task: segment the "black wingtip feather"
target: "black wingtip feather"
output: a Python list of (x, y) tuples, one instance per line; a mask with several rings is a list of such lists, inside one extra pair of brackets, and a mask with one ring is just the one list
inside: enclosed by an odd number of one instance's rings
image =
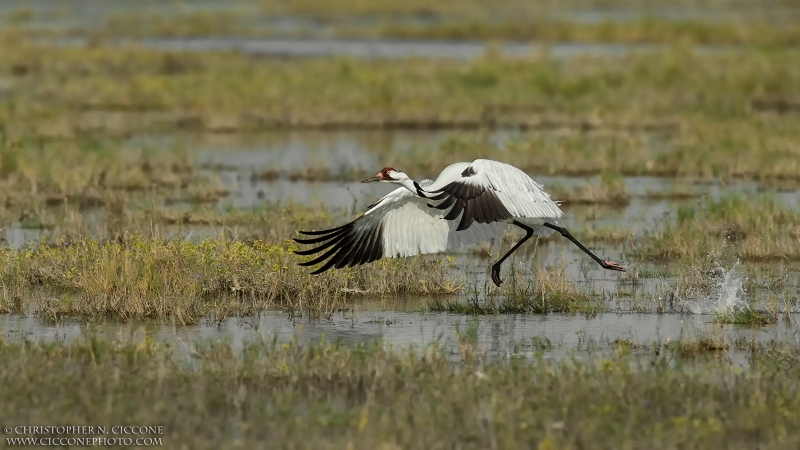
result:
[(462, 182), (453, 182), (444, 187), (441, 191), (450, 194), (447, 198), (435, 207), (441, 210), (453, 206), (442, 219), (454, 222), (461, 214), (461, 219), (456, 230), (461, 231), (468, 229), (474, 222), (483, 223), (491, 223), (506, 220), (513, 217), (500, 200), (493, 189), (487, 189), (479, 185), (473, 185)]
[(344, 225), (330, 229), (325, 230), (311, 231), (297, 231), (300, 233), (306, 235), (317, 235), (330, 234), (330, 233), (339, 231), (351, 224), (352, 223), (349, 223)]
[(315, 254), (334, 244), (326, 244), (326, 246), (321, 246), (306, 250), (295, 250), (294, 253), (298, 255), (305, 256)]
[(342, 235), (345, 230), (343, 229), (330, 234), (309, 239), (291, 238), (296, 242), (302, 244), (314, 244), (326, 241), (327, 240), (335, 238)]
[(383, 224), (379, 222), (374, 227), (368, 228), (354, 226), (355, 221), (345, 225), (322, 232), (309, 232), (304, 234), (320, 236), (312, 239), (304, 239), (292, 238), (299, 243), (310, 243), (314, 244), (322, 242), (319, 246), (305, 250), (297, 250), (293, 253), (304, 256), (323, 253), (312, 260), (297, 263), (301, 266), (308, 267), (324, 262), (322, 266), (311, 272), (312, 275), (318, 275), (332, 268), (341, 268), (364, 264), (379, 259), (383, 256)]

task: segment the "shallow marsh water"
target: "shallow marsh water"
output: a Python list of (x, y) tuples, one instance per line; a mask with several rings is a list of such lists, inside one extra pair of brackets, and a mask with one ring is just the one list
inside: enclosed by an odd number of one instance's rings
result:
[[(345, 210), (350, 217), (360, 214), (365, 207), (392, 190), (395, 186), (359, 183), (360, 176), (390, 166), (402, 169), (404, 159), (413, 158), (415, 153), (438, 151), (447, 140), (466, 134), (447, 131), (381, 131), (377, 130), (323, 131), (308, 130), (229, 135), (181, 133), (133, 135), (125, 146), (134, 152), (144, 149), (168, 152), (178, 149), (193, 158), (201, 167), (198, 175), (217, 179), (229, 193), (214, 203), (219, 210), (252, 208), (267, 204), (297, 202), (338, 212)], [(566, 214), (564, 225), (573, 229), (585, 223), (595, 227), (617, 226), (621, 224), (637, 233), (658, 230), (679, 206), (698, 203), (733, 193), (757, 193), (760, 187), (754, 182), (722, 183), (714, 180), (696, 184), (684, 179), (632, 176), (622, 178), (625, 190), (632, 196), (626, 205), (590, 205), (563, 203)], [(599, 176), (577, 177), (530, 174), (547, 189), (572, 190), (582, 186), (600, 184)], [(27, 229), (18, 224), (4, 229), (6, 243), (16, 249), (47, 234), (47, 230)], [(484, 139), (492, 145), (502, 147), (511, 141), (527, 139), (523, 131), (499, 130), (490, 133), (482, 132), (465, 135), (471, 139)], [(800, 203), (800, 190), (775, 192), (776, 197), (791, 209)], [(651, 193), (668, 194), (679, 190), (693, 194), (682, 198), (648, 199)], [(195, 207), (192, 203), (167, 201), (164, 207), (191, 212)], [(203, 226), (182, 226), (183, 232), (198, 238), (206, 237)], [(434, 178), (441, 168), (435, 167), (424, 173), (409, 173), (414, 179)], [(319, 175), (302, 171), (318, 166), (325, 170)], [(537, 136), (558, 135), (560, 131), (537, 132)]]
[(608, 313), (589, 318), (578, 315), (506, 315), (475, 317), (450, 313), (410, 312), (375, 309), (376, 301), (361, 311), (334, 314), (330, 320), (309, 321), (303, 318), (289, 318), (282, 312), (267, 311), (257, 317), (231, 318), (220, 321), (209, 318), (194, 326), (147, 324), (84, 324), (75, 322), (49, 323), (37, 318), (12, 314), (0, 316), (0, 331), (5, 339), (14, 342), (27, 340), (68, 343), (82, 337), (97, 335), (124, 340), (139, 339), (146, 335), (160, 342), (169, 343), (182, 356), (191, 356), (198, 341), (220, 341), (229, 343), (238, 351), (248, 342), (276, 339), (280, 342), (295, 339), (305, 342), (316, 341), (322, 338), (339, 341), (352, 345), (380, 340), (386, 345), (399, 349), (437, 344), (456, 356), (465, 339), (491, 359), (506, 358), (512, 355), (532, 357), (541, 352), (546, 359), (563, 359), (611, 351), (622, 341), (634, 348), (649, 349), (685, 339), (691, 339), (716, 333), (729, 345), (728, 354), (733, 364), (746, 365), (745, 353), (737, 354), (731, 343), (738, 340), (763, 342), (776, 341), (798, 343), (798, 325), (784, 322), (759, 328), (714, 324), (711, 314), (664, 314)]
[[(396, 187), (378, 183), (362, 184), (357, 174), (370, 173), (388, 165), (402, 169), (404, 160), (421, 151), (436, 151), (448, 140), (465, 134), (446, 131), (313, 131), (309, 130), (230, 135), (183, 133), (135, 135), (125, 144), (132, 152), (144, 148), (165, 151), (180, 149), (195, 159), (202, 169), (199, 175), (217, 178), (229, 194), (214, 203), (219, 210), (248, 209), (271, 203), (298, 202), (340, 213), (346, 211), (342, 220), (359, 215), (365, 207)], [(571, 205), (569, 200), (562, 205), (566, 215), (561, 223), (574, 231), (586, 225), (595, 228), (623, 226), (639, 235), (658, 230), (674, 218), (676, 210), (682, 205), (695, 205), (733, 193), (756, 193), (760, 187), (754, 182), (724, 183), (713, 181), (694, 184), (683, 179), (648, 177), (624, 177), (622, 181), (631, 198), (627, 205)], [(565, 240), (555, 239), (523, 255), (536, 254), (535, 262), (524, 256), (510, 261), (528, 267), (532, 264), (559, 264), (562, 260), (568, 263), (570, 275), (579, 275), (584, 256)], [(488, 249), (497, 257), (500, 241), (484, 246), (475, 246), (455, 252), (460, 270), (465, 270), (470, 278), (482, 284), (489, 262)], [(598, 176), (576, 177), (530, 174), (548, 190), (556, 186), (565, 191), (586, 185), (599, 185)], [(28, 229), (18, 225), (3, 229), (7, 246), (18, 248), (48, 235), (49, 230)], [(188, 224), (166, 228), (171, 236), (195, 239), (219, 235), (219, 227)], [(499, 130), (465, 135), (472, 139), (484, 139), (493, 145), (504, 146), (510, 141), (527, 139), (523, 131)], [(295, 180), (292, 175), (316, 164), (329, 168), (328, 175), (320, 179)], [(800, 204), (800, 190), (790, 190), (774, 193), (786, 206), (793, 208)], [(679, 189), (697, 194), (697, 197), (654, 199), (647, 198), (650, 193), (669, 193)], [(586, 242), (589, 246), (611, 258), (620, 257), (620, 250), (609, 244)], [(184, 202), (167, 202), (165, 208), (192, 212), (196, 205)], [(434, 178), (441, 168), (431, 168), (428, 174), (409, 173), (414, 178)], [(588, 278), (602, 278), (602, 272), (591, 267)], [(598, 289), (611, 287), (603, 283), (594, 286)]]
[[(616, 278), (588, 263), (586, 257), (567, 241), (557, 239), (526, 248), (507, 263), (503, 271), (506, 277), (513, 266), (523, 272), (537, 266), (566, 264), (568, 276), (602, 294), (609, 312), (593, 317), (552, 314), (544, 316), (531, 315), (475, 317), (450, 313), (417, 312), (426, 309), (426, 298), (412, 302), (358, 298), (350, 302), (351, 311), (335, 313), (331, 318), (315, 321), (288, 318), (284, 312), (268, 311), (257, 317), (233, 318), (217, 321), (210, 317), (193, 327), (152, 324), (94, 325), (68, 321), (54, 325), (38, 318), (11, 314), (0, 316), (0, 328), (6, 339), (27, 339), (68, 342), (80, 336), (96, 332), (124, 338), (135, 336), (143, 330), (157, 339), (174, 343), (184, 353), (191, 354), (192, 343), (200, 339), (225, 339), (239, 349), (245, 341), (264, 338), (339, 339), (352, 344), (381, 338), (389, 346), (443, 344), (450, 352), (459, 352), (459, 334), (472, 336), (479, 348), (495, 359), (514, 353), (533, 355), (547, 341), (547, 357), (568, 358), (574, 351), (597, 345), (609, 347), (612, 342), (622, 340), (645, 346), (698, 335), (720, 326), (712, 324), (715, 307), (735, 297), (742, 283), (726, 287), (732, 291), (709, 300), (706, 305), (680, 305), (666, 311), (684, 311), (671, 314), (633, 313), (644, 297), (669, 296), (670, 279), (644, 278), (622, 296), (615, 294), (620, 283)], [(374, 170), (388, 164), (401, 167), (402, 159), (418, 148), (436, 149), (453, 134), (447, 132), (309, 131), (238, 136), (190, 135), (142, 136), (131, 138), (130, 147), (173, 148), (177, 146), (197, 157), (206, 175), (218, 177), (231, 194), (217, 202), (218, 209), (251, 208), (267, 202), (293, 201), (312, 204), (335, 211), (345, 209), (353, 215), (395, 187), (349, 181), (294, 181), (285, 175), (310, 163), (332, 158), (341, 162), (339, 175)], [(735, 192), (757, 192), (756, 183), (705, 183), (691, 186), (703, 197), (671, 200), (648, 200), (647, 191), (668, 192), (686, 181), (651, 177), (626, 177), (623, 181), (632, 201), (623, 207), (564, 205), (567, 215), (563, 223), (574, 230), (585, 222), (597, 227), (621, 225), (640, 233), (659, 229), (681, 204), (704, 201)], [(457, 274), (468, 279), (471, 287), (480, 293), (487, 282), (488, 267), (501, 248), (499, 240), (486, 246), (473, 246), (453, 253)], [(782, 320), (777, 324), (754, 329), (725, 326), (728, 341), (751, 335), (760, 340), (797, 340), (797, 325)], [(18, 248), (39, 238), (48, 231), (10, 227), (4, 230), (7, 245)], [(533, 177), (546, 186), (558, 185), (565, 188), (598, 183), (598, 177), (537, 176)], [(216, 227), (184, 225), (178, 232), (195, 239), (220, 233)], [(586, 242), (608, 259), (625, 258), (622, 250), (609, 244)], [(497, 143), (524, 137), (520, 133), (499, 131), (488, 138)], [(788, 206), (797, 206), (800, 196), (796, 190), (776, 194)], [(257, 175), (269, 169), (277, 172), (275, 179), (262, 179)], [(177, 204), (167, 207), (191, 210), (190, 204)]]
[[(299, 57), (333, 56), (345, 56), (357, 58), (406, 58), (413, 57), (459, 59), (471, 59), (486, 55), (488, 45), (483, 41), (449, 40), (329, 39), (269, 38), (209, 38), (152, 38), (136, 41), (136, 44), (159, 49), (178, 51), (236, 51), (251, 55)], [(579, 43), (533, 44), (524, 42), (509, 42), (496, 45), (496, 51), (505, 56), (528, 57), (538, 52), (545, 52), (553, 58), (565, 58), (583, 55), (621, 56), (633, 51), (640, 51), (654, 48), (649, 45), (632, 45), (603, 43), (591, 44)]]

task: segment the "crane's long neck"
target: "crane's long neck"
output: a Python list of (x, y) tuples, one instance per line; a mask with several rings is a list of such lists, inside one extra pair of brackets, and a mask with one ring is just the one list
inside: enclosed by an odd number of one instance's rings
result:
[(418, 183), (410, 178), (407, 177), (403, 179), (395, 182), (400, 184), (407, 189), (413, 193), (423, 198), (428, 198)]

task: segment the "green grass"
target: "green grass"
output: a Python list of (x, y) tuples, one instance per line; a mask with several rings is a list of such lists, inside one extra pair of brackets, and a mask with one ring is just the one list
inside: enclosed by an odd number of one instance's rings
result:
[[(760, 326), (790, 319), (798, 295), (795, 262), (800, 254), (800, 217), (771, 196), (730, 196), (692, 201), (661, 229), (641, 230), (605, 225), (575, 231), (582, 240), (618, 243), (635, 268), (608, 293), (568, 274), (565, 267), (506, 268), (504, 288), (471, 286), (439, 257), (385, 260), (360, 268), (309, 276), (289, 239), (298, 229), (321, 228), (352, 217), (355, 211), (328, 211), (323, 205), (267, 204), (251, 210), (219, 210), (216, 201), (230, 194), (227, 187), (196, 160), (191, 147), (162, 143), (156, 138), (174, 133), (237, 133), (268, 130), (405, 129), (456, 130), (440, 146), (416, 145), (407, 156), (379, 156), (418, 179), (432, 176), (450, 162), (490, 156), (536, 174), (600, 175), (600, 183), (571, 190), (554, 187), (553, 196), (571, 203), (626, 205), (632, 197), (684, 198), (697, 192), (627, 193), (620, 176), (645, 175), (690, 179), (753, 180), (768, 188), (793, 189), (800, 180), (798, 114), (800, 75), (797, 27), (768, 26), (758, 20), (706, 22), (641, 19), (621, 23), (567, 24), (538, 15), (539, 4), (510, 0), (499, 6), (478, 1), (400, 2), (345, 0), (327, 2), (260, 2), (261, 14), (307, 14), (323, 19), (340, 36), (441, 37), (583, 42), (668, 43), (665, 49), (615, 57), (552, 58), (546, 52), (525, 58), (501, 57), (490, 44), (483, 57), (470, 61), (251, 58), (237, 53), (183, 53), (107, 45), (118, 36), (270, 35), (273, 30), (253, 28), (240, 10), (169, 17), (140, 12), (115, 16), (95, 31), (70, 30), (89, 39), (88, 49), (36, 46), (27, 38), (60, 34), (22, 29), (42, 19), (36, 10), (21, 9), (2, 18), (11, 28), (0, 33), (0, 136), (0, 227), (35, 227), (44, 235), (41, 244), (0, 251), (0, 313), (33, 314), (49, 322), (157, 320), (182, 325), (279, 309), (294, 317), (321, 320), (373, 296), (426, 298), (429, 310), (471, 314), (597, 314), (629, 300), (632, 311), (665, 311), (668, 304), (709, 298), (717, 279), (711, 269), (740, 259), (746, 305), (715, 316), (717, 322)], [(193, 448), (311, 447), (316, 448), (795, 448), (800, 446), (797, 345), (733, 341), (713, 332), (650, 345), (617, 339), (609, 352), (558, 359), (547, 353), (560, 345), (534, 336), (532, 360), (513, 353), (494, 358), (477, 347), (478, 325), (474, 320), (457, 329), (458, 352), (436, 347), (395, 350), (381, 341), (353, 347), (338, 343), (265, 340), (246, 344), (240, 353), (225, 343), (160, 344), (148, 338), (127, 343), (93, 336), (68, 344), (12, 343), (0, 336), (0, 424), (107, 425), (141, 423), (163, 426), (165, 446)], [(296, 171), (272, 166), (254, 168), (254, 179), (357, 179), (377, 168), (343, 167), (317, 161)], [(526, 130), (499, 147), (490, 132), (498, 127)], [(742, 44), (735, 51), (701, 54), (697, 44)], [(488, 8), (514, 8), (515, 13), (494, 23), (483, 19)], [(726, 358), (733, 352), (745, 352), (750, 366), (741, 370)], [(437, 19), (430, 25), (393, 20), (394, 15)], [(370, 26), (348, 27), (350, 18), (379, 17)], [(155, 134), (151, 144), (132, 146), (127, 138)], [(769, 5), (792, 21), (790, 4)], [(740, 5), (724, 1), (715, 8), (735, 11)]]
[(714, 321), (720, 323), (741, 324), (761, 326), (777, 321), (777, 317), (773, 320), (748, 306), (744, 306), (731, 309), (726, 311), (721, 311), (714, 314)]
[(624, 206), (630, 203), (631, 196), (625, 187), (623, 177), (618, 174), (609, 171), (602, 174), (600, 178), (600, 182), (596, 184), (584, 184), (570, 190), (557, 185), (549, 186), (546, 189), (553, 199), (564, 202), (564, 206), (585, 204), (600, 205)]
[(111, 207), (144, 192), (166, 196), (183, 196), (189, 199), (215, 199), (228, 195), (214, 178), (195, 174), (197, 167), (192, 156), (176, 147), (165, 149), (141, 148), (126, 148), (119, 139), (83, 135), (77, 138), (53, 138), (28, 136), (17, 138), (4, 137), (0, 143), (0, 201), (14, 211), (49, 206), (73, 205), (82, 210), (100, 207)]
[[(457, 293), (461, 290), (460, 282), (449, 279), (440, 260), (423, 258), (384, 260), (361, 268), (330, 271), (316, 277), (309, 275), (309, 269), (296, 265), (303, 260), (292, 253), (293, 245), (209, 239), (196, 243), (176, 239), (161, 240), (125, 235), (119, 241), (99, 242), (87, 239), (66, 242), (54, 247), (43, 246), (18, 250), (0, 250), (3, 309), (21, 312), (32, 311), (54, 320), (66, 317), (104, 317), (116, 320), (147, 319), (172, 320), (179, 323), (196, 323), (205, 315), (221, 316), (254, 314), (264, 309), (283, 309), (293, 315), (306, 315), (315, 318), (328, 316), (344, 305), (350, 296), (369, 294), (375, 296), (400, 295), (425, 295), (432, 296)], [(30, 296), (29, 291), (42, 288), (46, 294)]]
[(693, 359), (690, 364), (668, 347), (658, 355), (619, 350), (611, 356), (560, 361), (540, 357), (533, 365), (515, 357), (488, 362), (468, 346), (455, 364), (439, 348), (390, 350), (379, 344), (351, 347), (326, 341), (304, 345), (267, 340), (246, 345), (239, 355), (226, 343), (197, 344), (190, 360), (175, 353), (181, 349), (147, 340), (124, 343), (91, 337), (69, 345), (0, 342), (0, 395), (5, 400), (0, 419), (5, 424), (33, 424), (108, 425), (137, 423), (162, 426), (164, 446), (186, 445), (191, 448), (254, 447), (264, 446), (332, 448), (421, 448), (444, 447), (479, 448), (582, 448), (658, 448), (792, 448), (800, 444), (800, 436), (794, 431), (800, 418), (797, 392), (797, 348), (784, 345), (760, 345), (753, 349), (754, 362), (746, 372), (720, 359)]
[(508, 314), (537, 314), (560, 313), (594, 315), (605, 310), (606, 306), (598, 293), (580, 285), (566, 274), (566, 267), (562, 264), (559, 268), (537, 267), (529, 271), (518, 271), (512, 266), (510, 272), (503, 275), (504, 283), (500, 290), (490, 289), (488, 280), (481, 292), (477, 286), (471, 287), (466, 299), (445, 299), (441, 298), (429, 300), (426, 310), (430, 311), (444, 311), (462, 314), (481, 315)]
[(683, 336), (682, 338), (665, 343), (665, 348), (674, 352), (682, 358), (694, 358), (704, 356), (726, 354), (732, 346), (725, 337), (724, 333), (722, 333), (720, 328), (708, 333), (704, 333), (694, 336)]
[[(112, 13), (103, 21), (58, 31), (31, 28), (39, 33), (85, 35), (96, 41), (121, 37), (207, 36), (320, 36), (320, 25), (325, 27), (325, 36), (358, 37), (508, 40), (555, 42), (668, 43), (680, 41), (707, 44), (762, 45), (794, 45), (800, 40), (800, 34), (792, 24), (792, 18), (800, 15), (796, 5), (763, 5), (726, 2), (711, 5), (690, 3), (682, 5), (629, 2), (598, 2), (597, 6), (582, 2), (538, 2), (535, 6), (520, 0), (494, 2), (491, 8), (479, 2), (398, 2), (378, 1), (370, 2), (347, 0), (325, 2), (294, 0), (290, 1), (265, 1), (259, 7), (252, 4), (232, 3), (225, 9), (210, 11), (200, 10), (188, 11), (175, 8), (170, 12), (138, 10)], [(598, 11), (611, 10), (610, 19), (593, 22), (574, 21), (569, 14)], [(35, 17), (32, 11), (20, 10), (7, 17), (10, 25), (21, 25)], [(698, 13), (697, 17), (661, 18), (658, 12), (669, 8)], [(290, 30), (270, 26), (268, 22), (276, 17), (292, 20), (300, 18)], [(622, 20), (613, 20), (613, 11), (634, 14)]]
[(747, 195), (731, 194), (702, 204), (681, 206), (677, 211), (675, 221), (667, 224), (662, 231), (654, 233), (639, 250), (643, 254), (664, 259), (683, 258), (698, 260), (704, 255), (724, 247), (726, 253), (748, 261), (793, 260), (800, 258), (800, 213), (787, 207), (772, 195)]
[[(791, 26), (777, 26), (765, 22), (747, 23), (729, 20), (716, 23), (699, 20), (666, 20), (655, 18), (644, 18), (625, 21), (607, 21), (596, 23), (579, 23), (556, 19), (540, 18), (495, 20), (482, 18), (467, 20), (454, 19), (433, 23), (397, 21), (392, 18), (369, 25), (353, 26), (346, 17), (331, 19), (327, 25), (332, 28), (331, 34), (338, 37), (359, 38), (456, 39), (496, 41), (529, 41), (551, 43), (671, 44), (675, 42), (688, 42), (705, 45), (758, 45), (763, 46), (794, 45), (800, 42), (800, 33)], [(175, 17), (156, 14), (123, 13), (110, 17), (101, 30), (92, 32), (74, 32), (70, 34), (87, 34), (96, 39), (112, 39), (118, 37), (274, 37), (312, 37), (319, 31), (310, 26), (300, 26), (289, 32), (263, 27), (256, 23), (249, 24), (244, 13), (224, 12), (221, 18), (219, 13), (197, 13)]]
[(579, 23), (547, 18), (536, 20), (513, 20), (494, 22), (489, 20), (455, 21), (431, 25), (427, 24), (389, 24), (366, 30), (344, 30), (341, 34), (353, 36), (383, 36), (408, 38), (507, 40), (545, 42), (647, 44), (671, 44), (675, 42), (687, 42), (706, 45), (760, 45), (764, 46), (791, 45), (800, 41), (800, 34), (790, 26), (776, 26), (765, 23), (754, 23), (746, 24), (735, 21), (725, 21), (718, 23), (700, 20), (666, 20), (655, 18), (644, 18), (625, 21), (607, 21), (596, 23)]
[[(432, 279), (419, 274), (426, 263), (387, 263), (333, 276), (326, 287), (289, 289), (284, 285), (311, 283), (301, 272), (258, 269), (260, 263), (295, 265), (286, 242), (299, 228), (327, 226), (353, 216), (356, 211), (327, 212), (317, 205), (269, 205), (249, 211), (219, 211), (215, 203), (230, 192), (183, 144), (130, 144), (127, 137), (189, 129), (191, 133), (296, 128), (447, 126), (468, 123), (483, 128), (474, 133), (456, 132), (438, 146), (415, 145), (406, 156), (381, 158), (418, 179), (432, 176), (451, 162), (490, 156), (536, 174), (600, 175), (600, 183), (571, 190), (554, 188), (554, 196), (570, 203), (623, 204), (642, 193), (626, 192), (621, 176), (648, 175), (698, 179), (753, 179), (767, 185), (800, 180), (795, 112), (769, 108), (769, 101), (800, 99), (800, 61), (795, 53), (779, 47), (700, 55), (688, 45), (670, 47), (662, 52), (560, 60), (541, 55), (527, 59), (505, 58), (490, 54), (471, 62), (329, 58), (293, 60), (257, 59), (230, 53), (177, 53), (135, 48), (60, 48), (35, 46), (10, 32), (2, 34), (7, 55), (0, 63), (0, 72), (13, 81), (0, 108), (4, 132), (0, 147), (0, 225), (38, 227), (51, 248), (35, 247), (27, 260), (22, 252), (6, 252), (4, 302), (10, 310), (28, 288), (39, 287), (70, 295), (69, 301), (37, 304), (34, 309), (52, 317), (99, 314), (118, 318), (179, 316), (180, 321), (195, 322), (203, 313), (247, 313), (273, 305), (300, 311), (330, 311), (341, 289), (380, 293), (389, 275), (397, 280), (386, 292), (419, 294), (463, 292), (438, 263)], [(620, 244), (628, 255), (657, 262), (674, 261), (683, 267), (676, 275), (677, 291), (708, 287), (707, 277), (689, 263), (715, 252), (746, 261), (794, 261), (800, 254), (797, 215), (770, 197), (731, 197), (679, 207), (676, 220), (652, 231), (601, 225), (582, 230), (580, 238)], [(486, 312), (573, 312), (591, 314), (602, 309), (594, 292), (583, 292), (574, 279), (544, 286), (547, 276), (531, 274), (506, 293), (506, 300), (474, 302), (469, 308)], [(247, 247), (256, 241), (281, 250), (266, 261), (251, 248), (230, 273), (200, 286), (180, 270), (195, 268), (205, 273), (232, 250), (233, 240)], [(289, 172), (278, 166), (254, 168), (255, 177), (301, 179), (360, 178), (369, 168), (341, 168), (314, 163), (311, 167)], [(61, 241), (90, 246), (113, 265), (79, 261)], [(512, 125), (534, 127), (499, 146), (490, 136), (491, 127)], [(142, 258), (119, 267), (116, 260), (127, 261), (126, 234), (136, 236)], [(165, 238), (189, 232), (214, 236), (205, 244)], [(76, 282), (52, 266), (56, 261), (89, 275)], [(142, 276), (145, 262), (165, 269), (158, 277)], [(140, 299), (124, 306), (126, 294)], [(225, 299), (238, 286), (234, 301)]]
[[(35, 46), (7, 32), (2, 39), (7, 50), (0, 71), (14, 81), (0, 112), (8, 142), (20, 142), (44, 136), (75, 140), (89, 132), (103, 136), (128, 136), (142, 132), (187, 130), (224, 133), (278, 129), (487, 129), (505, 127), (528, 129), (528, 133), (499, 147), (489, 139), (458, 135), (436, 148), (417, 146), (405, 160), (392, 163), (418, 178), (455, 161), (491, 155), (533, 173), (576, 175), (606, 174), (735, 179), (754, 179), (769, 184), (799, 181), (796, 111), (783, 107), (800, 99), (800, 60), (794, 51), (780, 47), (765, 49), (746, 48), (702, 55), (689, 44), (671, 46), (664, 50), (613, 57), (580, 57), (561, 60), (541, 55), (523, 59), (488, 55), (470, 62), (415, 59), (366, 61), (338, 57), (288, 60), (256, 59), (233, 53), (178, 53), (130, 47), (59, 48)], [(287, 174), (279, 167), (260, 168), (267, 178), (280, 174), (295, 178), (331, 178), (341, 167), (322, 164), (313, 170)], [(345, 169), (344, 176), (360, 176), (374, 168)]]

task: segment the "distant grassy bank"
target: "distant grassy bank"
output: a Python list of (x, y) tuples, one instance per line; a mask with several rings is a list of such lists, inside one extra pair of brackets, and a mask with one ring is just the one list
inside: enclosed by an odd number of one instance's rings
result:
[[(33, 46), (6, 35), (0, 72), (8, 78), (0, 113), (7, 143), (37, 135), (70, 139), (90, 133), (125, 137), (138, 132), (181, 130), (226, 133), (280, 129), (435, 129), (474, 130), (501, 127), (530, 130), (526, 139), (502, 145), (479, 140), (453, 139), (438, 149), (418, 148), (402, 168), (417, 172), (490, 153), (531, 173), (579, 175), (613, 172), (625, 175), (748, 178), (772, 184), (800, 181), (797, 121), (800, 95), (800, 55), (788, 49), (722, 51), (703, 54), (686, 45), (622, 56), (601, 56), (555, 59), (542, 55), (524, 59), (487, 56), (468, 63), (417, 59), (367, 61), (344, 58), (325, 58), (292, 60), (254, 59), (231, 53), (180, 53), (128, 47), (58, 48)], [(323, 176), (333, 168), (322, 166), (314, 172)]]

